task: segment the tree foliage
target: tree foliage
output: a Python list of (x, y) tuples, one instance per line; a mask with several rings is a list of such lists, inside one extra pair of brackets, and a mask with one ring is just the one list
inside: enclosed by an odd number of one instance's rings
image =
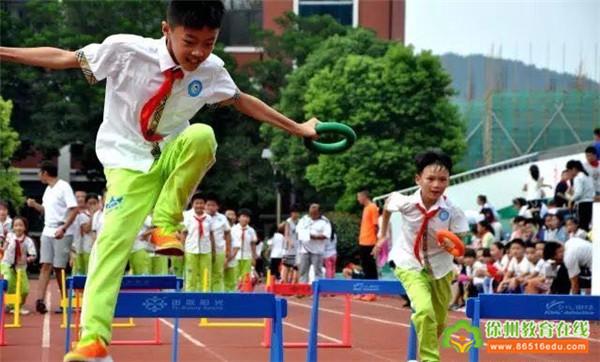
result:
[(19, 146), (19, 135), (10, 126), (10, 122), (12, 107), (12, 101), (6, 101), (0, 97), (0, 187), (0, 200), (6, 201), (17, 209), (24, 203), (23, 191), (19, 183), (18, 172), (10, 167), (10, 161), (14, 153)]

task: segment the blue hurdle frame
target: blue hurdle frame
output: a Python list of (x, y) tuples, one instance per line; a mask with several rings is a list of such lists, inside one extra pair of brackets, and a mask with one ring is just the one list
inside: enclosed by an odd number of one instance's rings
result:
[(5, 327), (4, 329), (6, 315), (5, 314), (4, 295), (8, 288), (8, 284), (7, 280), (3, 279), (0, 279), (0, 346), (4, 346), (6, 344), (5, 341)]
[[(478, 297), (468, 299), (466, 314), (471, 320), (471, 325), (480, 328), (480, 322), (481, 318), (490, 319), (508, 319), (557, 320), (596, 320), (600, 320), (600, 296), (558, 295), (534, 295), (512, 294), (479, 294)], [(471, 348), (469, 352), (469, 362), (479, 362), (479, 348)]]
[[(399, 281), (358, 280), (320, 279), (312, 283), (313, 295), (313, 304), (311, 314), (309, 337), (307, 352), (307, 361), (312, 362), (316, 362), (318, 358), (318, 318), (320, 295), (321, 293), (332, 294), (365, 294), (388, 295), (401, 295), (406, 294), (405, 290)], [(416, 331), (411, 319), (407, 356), (408, 361), (416, 360), (417, 354), (417, 340)]]
[[(173, 343), (171, 357), (172, 361), (176, 362), (178, 358), (179, 328), (179, 318), (272, 318), (272, 340), (270, 352), (270, 360), (274, 362), (284, 361), (283, 346), (283, 320), (287, 315), (287, 301), (277, 297), (270, 293), (217, 293), (181, 292), (179, 288), (182, 281), (174, 276), (124, 276), (121, 288), (126, 289), (176, 289), (170, 292), (144, 292), (124, 291), (119, 293), (114, 317), (165, 318), (174, 318), (174, 324), (172, 338)], [(85, 276), (77, 276), (69, 279), (68, 308), (68, 324), (71, 318), (73, 289), (82, 289), (85, 284)], [(70, 342), (70, 328), (67, 328), (66, 347)]]

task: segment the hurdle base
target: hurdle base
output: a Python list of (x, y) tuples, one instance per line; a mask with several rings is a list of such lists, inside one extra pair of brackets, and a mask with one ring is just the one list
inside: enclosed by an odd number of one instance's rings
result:
[(111, 345), (160, 345), (164, 344), (160, 341), (152, 340), (117, 340), (111, 342)]
[[(352, 348), (352, 343), (345, 343), (325, 342), (319, 342), (316, 347), (327, 348)], [(307, 348), (309, 343), (305, 342), (284, 342), (283, 345), (284, 348)], [(272, 347), (267, 343), (261, 342), (261, 346), (267, 348)]]

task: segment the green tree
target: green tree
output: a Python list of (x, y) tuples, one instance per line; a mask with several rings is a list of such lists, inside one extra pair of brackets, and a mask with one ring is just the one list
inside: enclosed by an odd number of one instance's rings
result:
[(413, 164), (413, 155), (427, 148), (438, 147), (444, 150), (457, 162), (465, 150), (464, 129), (458, 110), (450, 101), (453, 91), (450, 87), (451, 79), (443, 69), (439, 59), (427, 51), (416, 55), (412, 48), (399, 45), (390, 45), (383, 56), (356, 55), (352, 54), (340, 57), (333, 66), (326, 67), (315, 73), (304, 96), (304, 110), (306, 117), (317, 116), (329, 121), (341, 121), (353, 127), (359, 136), (358, 142), (350, 151), (334, 156), (319, 156), (317, 163), (308, 166), (306, 177), (319, 192), (337, 200), (336, 209), (349, 210), (356, 206), (355, 193), (365, 186), (375, 194), (387, 192), (398, 187), (412, 185), (415, 171)]
[(12, 101), (6, 101), (0, 96), (0, 199), (8, 202), (18, 210), (24, 202), (23, 191), (19, 183), (19, 176), (17, 171), (10, 167), (11, 163), (11, 159), (15, 151), (19, 146), (19, 134), (13, 130), (10, 125), (10, 121), (12, 108)]

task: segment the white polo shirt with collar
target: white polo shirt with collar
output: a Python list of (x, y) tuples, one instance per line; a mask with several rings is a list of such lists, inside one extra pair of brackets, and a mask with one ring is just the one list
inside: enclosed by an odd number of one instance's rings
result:
[[(187, 231), (187, 235), (185, 243), (185, 252), (192, 254), (209, 254), (212, 252), (211, 239), (210, 239), (212, 224), (212, 217), (206, 213), (198, 216), (192, 209), (191, 212), (184, 213), (184, 217), (183, 222)], [(198, 219), (203, 220), (201, 221), (202, 227), (202, 235), (200, 235), (200, 224)]]
[[(394, 261), (396, 267), (419, 271), (424, 267), (414, 254), (415, 239), (424, 219), (423, 213), (418, 209), (417, 204), (424, 208), (419, 189), (414, 194), (407, 196), (394, 192), (389, 198), (385, 207), (389, 212), (399, 212), (401, 216), (400, 229), (394, 239), (389, 259)], [(463, 233), (468, 231), (468, 222), (463, 212), (444, 197), (440, 198), (427, 212), (439, 208), (437, 214), (429, 221), (426, 234), (427, 246), (427, 256), (435, 279), (440, 279), (453, 270), (453, 256), (439, 246), (436, 239), (436, 232), (443, 229), (456, 233)], [(425, 258), (421, 250), (421, 259), (424, 263)]]
[(231, 227), (227, 218), (224, 214), (218, 212), (212, 216), (211, 230), (213, 234), (215, 241), (215, 252), (219, 254), (220, 253), (224, 253), (226, 249), (226, 243), (225, 236), (226, 232), (230, 232)]
[[(165, 38), (155, 39), (132, 35), (120, 34), (107, 37), (101, 44), (89, 44), (76, 52), (84, 74), (91, 84), (107, 78), (103, 120), (97, 134), (96, 147), (97, 156), (105, 168), (124, 168), (144, 172), (149, 171), (155, 159), (151, 153), (154, 144), (145, 140), (141, 132), (140, 123), (140, 114), (143, 106), (159, 89), (165, 78), (163, 72), (178, 66), (172, 58), (167, 48)], [(165, 138), (160, 143), (161, 150), (171, 140), (189, 126), (189, 121), (205, 104), (214, 104), (231, 98), (239, 92), (235, 84), (218, 56), (212, 54), (191, 73), (183, 69), (184, 77), (174, 83), (156, 132)]]

